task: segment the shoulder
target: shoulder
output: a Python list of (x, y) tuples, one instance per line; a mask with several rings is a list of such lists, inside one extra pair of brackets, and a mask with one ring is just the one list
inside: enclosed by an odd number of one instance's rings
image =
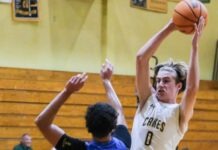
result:
[(125, 142), (115, 137), (112, 138), (112, 139), (115, 144), (118, 149), (119, 147), (119, 150), (126, 150), (131, 147), (126, 146), (124, 143)]
[(86, 147), (85, 142), (79, 139), (74, 138), (69, 136), (65, 134), (60, 138), (60, 139), (55, 147), (56, 149), (63, 150), (73, 149), (80, 150), (86, 150)]
[[(130, 148), (131, 144), (131, 137), (129, 132), (126, 126), (122, 125), (118, 125), (115, 130), (112, 134), (113, 138), (115, 138), (115, 142), (119, 143), (121, 142), (122, 144), (120, 145), (124, 144), (124, 146)], [(118, 140), (120, 141), (117, 141)]]
[(141, 107), (138, 107), (137, 112), (138, 113), (144, 113), (150, 105), (155, 105), (159, 103), (155, 95), (155, 93), (153, 93), (150, 95), (149, 96), (146, 100), (145, 104)]

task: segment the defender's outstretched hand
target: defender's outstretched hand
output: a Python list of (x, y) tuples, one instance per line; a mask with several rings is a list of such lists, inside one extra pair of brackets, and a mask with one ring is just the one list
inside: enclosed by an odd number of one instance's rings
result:
[(86, 73), (81, 73), (83, 74), (79, 74), (77, 75), (72, 77), (67, 83), (65, 87), (65, 92), (69, 93), (70, 94), (81, 89), (83, 86), (88, 77)]
[(107, 80), (105, 79), (110, 80), (111, 80), (111, 79), (113, 72), (113, 65), (108, 61), (110, 60), (106, 59), (104, 64), (102, 66), (100, 73), (101, 78), (104, 80)]

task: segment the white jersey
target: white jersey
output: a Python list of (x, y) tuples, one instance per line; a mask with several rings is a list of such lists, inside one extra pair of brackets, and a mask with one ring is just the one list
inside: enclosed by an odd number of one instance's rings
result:
[[(175, 150), (180, 141), (183, 137), (184, 133), (181, 132), (179, 126), (179, 113), (180, 105), (178, 104), (173, 104), (163, 103), (158, 101), (155, 95), (151, 95), (145, 105), (140, 112), (139, 108), (138, 108), (135, 115), (132, 131), (131, 135), (132, 137), (132, 141), (131, 150)], [(186, 129), (187, 131), (187, 126)]]

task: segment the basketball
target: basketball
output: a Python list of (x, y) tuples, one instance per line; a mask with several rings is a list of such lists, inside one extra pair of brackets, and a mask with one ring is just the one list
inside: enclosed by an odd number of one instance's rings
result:
[(203, 16), (205, 20), (205, 26), (207, 22), (207, 19), (208, 13), (206, 8), (203, 3), (202, 3), (198, 0), (182, 0), (175, 6), (173, 14), (173, 21), (176, 26), (178, 30), (186, 34), (190, 34), (194, 33), (195, 29), (195, 27), (194, 25), (199, 23), (199, 20), (201, 16)]

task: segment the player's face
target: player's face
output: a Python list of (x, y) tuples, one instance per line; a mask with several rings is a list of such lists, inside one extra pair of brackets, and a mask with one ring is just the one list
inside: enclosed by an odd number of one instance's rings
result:
[(180, 88), (180, 85), (178, 84), (176, 84), (176, 72), (174, 72), (166, 70), (160, 70), (157, 75), (156, 80), (156, 95), (159, 100), (163, 102), (169, 103), (176, 102), (176, 97)]
[(22, 139), (22, 143), (26, 146), (29, 147), (31, 147), (32, 141), (31, 137), (29, 135), (25, 135)]

